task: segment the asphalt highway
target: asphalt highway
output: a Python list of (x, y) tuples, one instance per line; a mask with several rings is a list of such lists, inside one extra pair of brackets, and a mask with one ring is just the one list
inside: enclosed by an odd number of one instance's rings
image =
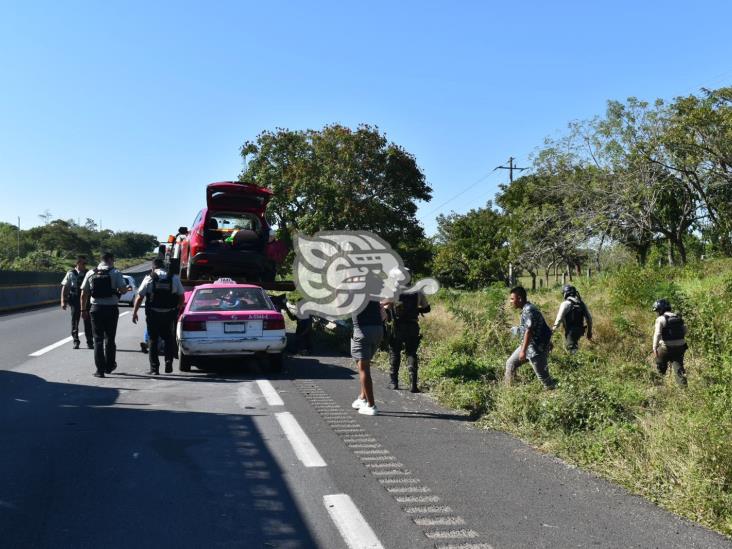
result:
[(138, 351), (143, 328), (132, 324), (128, 308), (121, 308), (118, 336), (118, 370), (104, 379), (94, 379), (92, 350), (73, 350), (70, 342), (52, 346), (68, 337), (68, 313), (54, 307), (0, 317), (3, 358), (0, 376), (0, 548), (342, 548), (444, 548), (582, 547), (703, 548), (732, 547), (728, 539), (662, 510), (616, 486), (538, 452), (506, 434), (476, 429), (466, 417), (435, 405), (428, 396), (386, 389), (386, 376), (374, 373), (379, 417), (361, 416), (351, 409), (358, 382), (350, 359), (320, 350), (316, 356), (288, 357), (282, 375), (272, 377), (255, 361), (230, 362), (213, 371), (177, 372), (156, 377), (147, 376), (147, 357)]

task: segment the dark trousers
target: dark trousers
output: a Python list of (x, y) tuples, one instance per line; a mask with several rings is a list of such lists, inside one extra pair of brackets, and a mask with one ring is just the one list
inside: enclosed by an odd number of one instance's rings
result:
[(149, 337), (149, 352), (148, 352), (150, 367), (153, 370), (158, 370), (160, 365), (158, 353), (158, 348), (160, 339), (164, 342), (164, 349), (165, 363), (168, 364), (172, 363), (175, 353), (175, 325), (177, 317), (177, 311), (161, 312), (151, 310), (146, 313), (146, 317)]
[(311, 316), (306, 319), (298, 319), (296, 327), (295, 340), (296, 351), (298, 352), (304, 350), (311, 352), (313, 351), (312, 330), (313, 323)]
[(680, 385), (686, 385), (687, 381), (683, 364), (686, 347), (675, 347), (667, 348), (662, 346), (658, 348), (658, 355), (656, 358), (656, 366), (660, 375), (664, 376), (667, 371), (670, 362), (675, 374), (676, 382)]
[(116, 345), (115, 340), (119, 315), (119, 311), (117, 305), (92, 305), (90, 314), (94, 341), (94, 356), (96, 368), (98, 373), (110, 372), (115, 368), (116, 362)]
[[(68, 304), (71, 314), (71, 332), (72, 338), (75, 343), (79, 343), (79, 323), (81, 316), (81, 310), (80, 301), (78, 300), (69, 300)], [(93, 340), (93, 330), (91, 320), (89, 317), (83, 319), (85, 337), (88, 344), (92, 344)]]
[(567, 350), (572, 354), (576, 353), (579, 348), (579, 341), (584, 334), (584, 327), (573, 327), (571, 328), (565, 329), (565, 346)]
[(416, 374), (418, 367), (418, 362), (417, 353), (421, 337), (418, 322), (405, 322), (401, 323), (394, 323), (392, 336), (389, 341), (390, 374), (397, 377), (400, 366), (402, 349), (404, 349), (407, 360), (407, 366), (410, 372)]

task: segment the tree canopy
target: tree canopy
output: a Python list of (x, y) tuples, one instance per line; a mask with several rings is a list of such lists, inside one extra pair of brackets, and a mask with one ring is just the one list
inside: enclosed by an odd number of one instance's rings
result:
[(431, 255), (431, 247), (416, 216), (417, 202), (431, 200), (431, 190), (413, 155), (387, 139), (376, 127), (365, 125), (352, 129), (339, 125), (330, 125), (318, 130), (296, 130), (280, 129), (260, 133), (255, 140), (246, 142), (240, 150), (246, 165), (239, 180), (269, 188), (274, 194), (267, 211), (278, 228), (278, 234), (291, 248), (295, 232), (311, 234), (321, 230), (370, 230), (382, 237), (401, 253), (406, 263), (418, 271), (423, 270)]

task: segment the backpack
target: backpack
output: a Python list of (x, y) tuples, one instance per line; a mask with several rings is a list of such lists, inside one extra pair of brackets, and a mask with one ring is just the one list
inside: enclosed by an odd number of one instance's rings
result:
[(661, 340), (666, 341), (682, 340), (685, 336), (684, 331), (685, 324), (681, 316), (677, 315), (671, 316), (665, 316), (666, 322), (661, 331)]
[(117, 294), (113, 291), (112, 285), (111, 274), (109, 269), (102, 270), (98, 269), (94, 269), (93, 274), (90, 279), (91, 292), (91, 296), (96, 299), (112, 297)]
[(585, 317), (584, 304), (580, 301), (569, 300), (570, 306), (564, 318), (566, 328), (569, 329), (584, 327), (584, 319)]
[(173, 289), (172, 275), (165, 278), (161, 278), (154, 272), (151, 277), (152, 279), (152, 294), (149, 303), (152, 308), (167, 309), (172, 309), (177, 307), (178, 303), (178, 297), (174, 294)]

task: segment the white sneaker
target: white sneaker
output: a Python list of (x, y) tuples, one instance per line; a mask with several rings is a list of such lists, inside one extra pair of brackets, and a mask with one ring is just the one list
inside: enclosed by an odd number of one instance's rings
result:
[(352, 406), (353, 409), (357, 409), (357, 410), (364, 406), (367, 406), (367, 400), (365, 399), (357, 398), (357, 399), (353, 401)]
[(358, 411), (359, 414), (374, 416), (378, 415), (378, 410), (376, 406), (369, 406), (365, 404), (359, 408)]

